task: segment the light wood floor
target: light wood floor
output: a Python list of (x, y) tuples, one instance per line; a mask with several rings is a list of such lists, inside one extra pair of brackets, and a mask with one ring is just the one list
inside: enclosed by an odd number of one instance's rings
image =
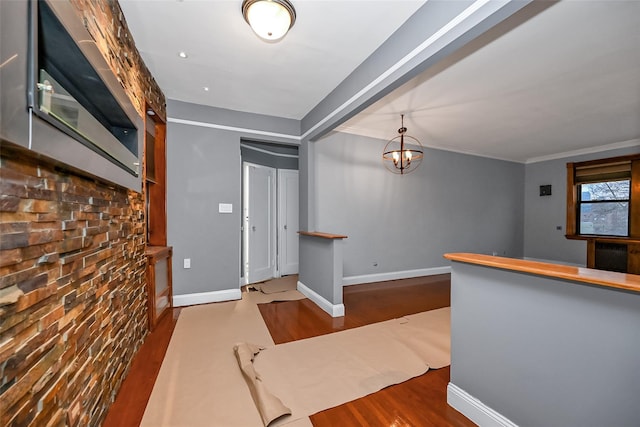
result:
[[(276, 344), (312, 337), (450, 305), (450, 275), (439, 275), (426, 277), (351, 286), (344, 288), (345, 317), (332, 318), (307, 299), (259, 305), (260, 311)], [(415, 427), (430, 426), (474, 426), (475, 424), (446, 404), (446, 388), (449, 381), (449, 367), (430, 371), (423, 375), (346, 404), (312, 415), (311, 420), (315, 427), (339, 426), (344, 427), (371, 426)], [(137, 355), (116, 399), (105, 420), (103, 427), (123, 427), (139, 425), (178, 317), (181, 309), (174, 309), (173, 316), (166, 316), (149, 336)]]

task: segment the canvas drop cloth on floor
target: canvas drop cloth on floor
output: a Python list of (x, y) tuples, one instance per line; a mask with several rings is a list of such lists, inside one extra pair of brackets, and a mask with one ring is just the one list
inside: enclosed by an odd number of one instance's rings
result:
[(250, 289), (254, 289), (261, 292), (265, 294), (271, 294), (289, 291), (297, 289), (297, 283), (298, 275), (292, 275), (253, 284), (246, 286)]
[(304, 299), (304, 295), (296, 290), (297, 286), (297, 274), (276, 279), (270, 280), (265, 282), (249, 285), (247, 286), (248, 292), (245, 294), (256, 304), (278, 301), (284, 301)]
[[(177, 323), (141, 423), (144, 427), (167, 427), (171, 426), (190, 427), (241, 427), (262, 426), (261, 418), (244, 380), (233, 352), (233, 345), (240, 341), (254, 342), (267, 346), (274, 346), (273, 341), (256, 304), (279, 300), (292, 300), (305, 298), (296, 289), (295, 275), (278, 282), (279, 292), (270, 294), (259, 292), (242, 292), (242, 300), (201, 305), (183, 308)], [(303, 421), (300, 427), (312, 425)]]
[(141, 426), (154, 427), (182, 426), (199, 427), (228, 426), (262, 426), (261, 419), (245, 383), (232, 350), (233, 346), (240, 338), (255, 342), (273, 345), (270, 335), (256, 305), (245, 299), (236, 301), (196, 306), (183, 309), (177, 323), (142, 420)]
[(267, 402), (257, 402), (259, 408), (273, 415), (276, 408), (269, 408), (269, 402), (275, 399), (287, 409), (281, 413), (286, 415), (269, 425), (282, 425), (375, 392), (390, 385), (397, 384), (424, 373), (430, 368), (440, 368), (450, 364), (450, 308), (443, 308), (335, 333), (266, 348), (254, 356), (254, 369), (259, 379), (257, 383), (260, 388), (266, 388), (271, 394)]
[(238, 343), (251, 343), (266, 348), (255, 357), (254, 369), (269, 390), (293, 411), (291, 416), (283, 417), (270, 425), (311, 426), (308, 415), (352, 400), (423, 373), (430, 367), (434, 368), (449, 365), (449, 308), (441, 309), (327, 335), (275, 346), (256, 304), (268, 301), (303, 298), (299, 292), (285, 289), (273, 294), (258, 292), (242, 292), (243, 300), (189, 307), (182, 310), (141, 424), (150, 427), (172, 426), (207, 427), (258, 427), (264, 425), (261, 416), (237, 361), (233, 348)]

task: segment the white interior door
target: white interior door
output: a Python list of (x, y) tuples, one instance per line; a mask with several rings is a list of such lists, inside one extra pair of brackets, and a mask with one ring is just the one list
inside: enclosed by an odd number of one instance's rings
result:
[(299, 175), (297, 170), (290, 170), (278, 169), (278, 240), (279, 244), (278, 259), (279, 275), (298, 274), (298, 255), (299, 205)]
[(276, 170), (269, 167), (245, 163), (244, 167), (245, 181), (244, 227), (245, 233), (245, 271), (247, 283), (255, 283), (275, 277), (276, 245), (276, 195), (275, 191), (276, 179)]

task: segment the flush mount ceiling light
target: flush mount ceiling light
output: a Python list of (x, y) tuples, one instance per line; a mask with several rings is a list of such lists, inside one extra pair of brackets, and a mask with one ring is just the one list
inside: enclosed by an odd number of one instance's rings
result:
[(296, 13), (292, 4), (287, 0), (244, 0), (242, 4), (242, 11), (244, 18), (258, 36), (268, 41), (276, 41), (283, 37), (295, 23)]
[(420, 142), (415, 138), (406, 134), (407, 130), (403, 123), (404, 115), (401, 115), (401, 126), (398, 130), (399, 135), (390, 140), (386, 145), (383, 151), (383, 162), (386, 168), (390, 171), (397, 174), (406, 174), (415, 170), (421, 164), (423, 157), (423, 148)]

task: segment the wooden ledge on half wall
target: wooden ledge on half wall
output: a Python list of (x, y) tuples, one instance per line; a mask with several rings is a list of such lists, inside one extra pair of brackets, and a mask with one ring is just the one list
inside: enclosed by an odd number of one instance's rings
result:
[(502, 269), (528, 273), (544, 276), (592, 284), (607, 287), (627, 290), (640, 293), (640, 275), (629, 274), (567, 265), (556, 264), (549, 262), (544, 262), (495, 256), (490, 255), (467, 253), (448, 253), (443, 256), (448, 260)]
[(328, 239), (343, 239), (348, 238), (348, 236), (316, 231), (298, 231), (298, 234), (301, 235), (321, 238)]

